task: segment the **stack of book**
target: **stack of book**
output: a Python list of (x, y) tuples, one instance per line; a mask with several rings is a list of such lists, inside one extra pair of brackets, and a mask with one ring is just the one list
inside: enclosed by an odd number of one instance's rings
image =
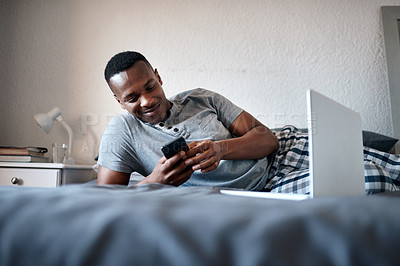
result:
[(44, 156), (47, 151), (49, 151), (45, 148), (39, 147), (8, 147), (0, 146), (0, 162), (39, 162), (44, 163), (48, 162), (48, 157)]

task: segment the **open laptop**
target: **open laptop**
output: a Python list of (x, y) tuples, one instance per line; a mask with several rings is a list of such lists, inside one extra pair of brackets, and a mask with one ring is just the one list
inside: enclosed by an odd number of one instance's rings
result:
[(302, 200), (312, 198), (330, 196), (359, 195), (365, 195), (362, 134), (361, 122), (361, 118), (359, 114), (317, 92), (312, 90), (307, 90), (307, 105), (309, 148), (309, 163), (310, 195), (298, 194), (260, 192), (224, 189), (220, 192), (224, 194), (243, 196), (292, 200)]

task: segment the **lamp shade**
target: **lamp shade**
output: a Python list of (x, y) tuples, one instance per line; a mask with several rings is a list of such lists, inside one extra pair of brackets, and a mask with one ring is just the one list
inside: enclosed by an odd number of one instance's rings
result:
[(76, 162), (75, 161), (72, 157), (72, 147), (73, 133), (71, 127), (63, 120), (62, 116), (62, 112), (60, 108), (56, 107), (47, 113), (42, 113), (34, 115), (34, 118), (40, 127), (47, 133), (49, 133), (52, 127), (55, 120), (59, 121), (65, 128), (67, 131), (69, 136), (68, 155), (64, 162), (64, 163), (69, 164), (73, 164)]
[(34, 115), (34, 118), (41, 128), (47, 133), (49, 133), (52, 127), (54, 122), (57, 118), (57, 117), (61, 116), (62, 112), (60, 108), (56, 107), (47, 113), (42, 113)]

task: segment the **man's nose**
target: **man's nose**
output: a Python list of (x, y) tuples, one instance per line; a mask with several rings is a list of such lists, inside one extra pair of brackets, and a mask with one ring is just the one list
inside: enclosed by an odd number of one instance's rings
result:
[(151, 106), (151, 96), (149, 95), (142, 95), (140, 99), (140, 105), (143, 107)]

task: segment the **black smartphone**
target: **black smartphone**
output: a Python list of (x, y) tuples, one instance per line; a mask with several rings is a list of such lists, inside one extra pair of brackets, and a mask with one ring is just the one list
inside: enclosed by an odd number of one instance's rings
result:
[(183, 137), (179, 137), (161, 148), (162, 151), (165, 157), (168, 159), (170, 158), (182, 150), (186, 152), (189, 150), (188, 146), (184, 138)]

